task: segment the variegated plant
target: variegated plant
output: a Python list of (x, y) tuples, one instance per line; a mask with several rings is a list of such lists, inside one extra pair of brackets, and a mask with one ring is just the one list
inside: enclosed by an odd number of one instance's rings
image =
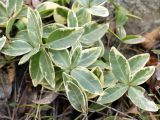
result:
[[(111, 76), (112, 74), (112, 79), (115, 85), (111, 87), (109, 87), (104, 90), (104, 94), (99, 97), (97, 101), (97, 102), (101, 104), (105, 104), (110, 103), (118, 99), (126, 93), (129, 98), (134, 104), (142, 109), (150, 111), (156, 111), (159, 109), (158, 108), (155, 103), (151, 100), (150, 100), (144, 95), (145, 91), (142, 87), (138, 86), (144, 83), (151, 77), (155, 70), (155, 67), (153, 66), (144, 67), (147, 62), (148, 62), (149, 58), (149, 54), (142, 54), (134, 56), (127, 60), (120, 52), (115, 49), (117, 48), (112, 47), (110, 53), (109, 58), (111, 69), (112, 69), (111, 72), (107, 72), (106, 75), (107, 77), (107, 75)], [(111, 78), (106, 77), (106, 80)]]
[[(0, 25), (6, 28), (6, 34), (0, 38), (0, 50), (2, 54), (13, 57), (22, 56), (20, 59), (19, 64), (23, 64), (29, 61), (29, 72), (34, 86), (42, 85), (42, 86), (55, 92), (61, 91), (66, 92), (67, 97), (73, 107), (77, 110), (86, 114), (87, 114), (89, 110), (88, 102), (90, 99), (98, 97), (97, 104), (104, 104), (111, 103), (119, 98), (126, 93), (133, 103), (144, 110), (153, 111), (157, 111), (158, 109), (154, 102), (147, 99), (144, 95), (144, 89), (138, 86), (150, 78), (154, 71), (154, 67), (144, 67), (149, 58), (148, 54), (137, 55), (128, 60), (114, 48), (111, 49), (110, 54), (110, 65), (108, 65), (101, 59), (104, 54), (104, 48), (102, 38), (108, 30), (108, 24), (99, 24), (92, 20), (92, 15), (103, 17), (107, 17), (109, 14), (107, 8), (101, 6), (108, 1), (104, 0), (75, 0), (71, 9), (51, 1), (47, 1), (42, 3), (35, 8), (35, 10), (24, 5), (18, 0), (9, 0), (6, 5), (0, 1), (0, 14), (5, 13), (0, 18)], [(135, 43), (133, 39), (138, 37), (132, 36), (128, 36), (123, 39), (125, 42), (130, 40), (130, 43)], [(17, 26), (18, 31), (14, 37), (10, 35), (13, 26)], [(48, 17), (52, 17), (54, 18), (50, 24), (41, 21)], [(8, 19), (7, 15), (11, 15), (12, 16)], [(8, 12), (1, 12), (3, 11), (8, 11)], [(19, 6), (17, 11), (17, 6)]]

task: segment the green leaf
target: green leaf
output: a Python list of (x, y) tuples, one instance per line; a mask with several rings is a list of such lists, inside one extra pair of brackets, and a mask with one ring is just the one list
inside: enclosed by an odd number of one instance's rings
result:
[(89, 7), (90, 0), (78, 0), (78, 3), (84, 7)]
[(87, 99), (86, 101), (87, 98), (85, 98), (84, 93), (82, 91), (77, 85), (70, 81), (67, 81), (66, 84), (65, 88), (66, 90), (67, 97), (74, 109), (75, 109), (80, 112), (86, 113), (88, 108), (88, 104), (86, 103)]
[(26, 30), (27, 28), (27, 18), (25, 17), (20, 18), (15, 24), (14, 24), (16, 28), (20, 31), (22, 30)]
[(15, 40), (21, 40), (29, 43), (29, 38), (27, 30), (22, 30), (18, 32), (14, 38), (11, 39)]
[(119, 27), (125, 25), (125, 24), (128, 20), (127, 13), (128, 15), (128, 11), (124, 8), (120, 6), (118, 6), (116, 10), (116, 14), (115, 18), (116, 16), (116, 21), (117, 27)]
[(24, 0), (7, 0), (7, 1), (6, 5), (7, 11), (8, 16), (12, 16), (13, 14), (18, 12), (22, 9), (23, 1)]
[(45, 25), (43, 27), (43, 38), (48, 38), (49, 37), (51, 33), (59, 28), (64, 28), (65, 26), (61, 24), (56, 23), (53, 23)]
[(28, 19), (27, 29), (30, 40), (31, 45), (35, 47), (36, 47), (40, 44), (42, 44), (42, 37), (43, 31), (42, 26), (42, 22), (39, 14), (38, 11), (35, 10), (35, 11), (31, 9), (28, 9), (27, 17)]
[(110, 51), (109, 59), (112, 70), (112, 71), (114, 75), (117, 79), (118, 80), (124, 83), (128, 83), (129, 82), (131, 73), (129, 64), (126, 58), (114, 47), (112, 47)]
[(154, 103), (155, 102), (149, 99), (145, 96), (145, 90), (141, 87), (130, 87), (128, 91), (128, 96), (133, 103), (138, 107), (144, 110), (149, 111), (155, 112), (158, 111), (158, 108), (157, 105)]
[(93, 15), (102, 17), (106, 17), (109, 16), (109, 12), (108, 9), (102, 6), (92, 6), (92, 7), (88, 9), (88, 12)]
[(99, 79), (102, 87), (104, 87), (104, 75), (102, 69), (100, 67), (96, 67), (92, 69), (91, 72), (95, 74)]
[(60, 28), (56, 30), (52, 32), (52, 33), (49, 37), (47, 41), (47, 47), (51, 49), (58, 50), (62, 50), (70, 47), (79, 41), (79, 40), (82, 35), (84, 31), (83, 29), (79, 29), (77, 30), (70, 28)]
[(0, 50), (3, 48), (6, 42), (6, 36), (5, 38), (4, 36), (0, 38)]
[(90, 0), (90, 5), (93, 6), (101, 5), (105, 3), (106, 2), (108, 1), (106, 0)]
[(116, 32), (120, 39), (121, 38), (122, 39), (126, 37), (126, 32), (123, 26), (120, 26), (116, 28)]
[(6, 29), (5, 33), (6, 31), (6, 35), (9, 39), (10, 37), (10, 33), (12, 29), (14, 22), (15, 24), (16, 16), (15, 16), (13, 17), (12, 17), (7, 21), (6, 25)]
[(59, 5), (53, 2), (47, 1), (45, 2), (44, 2), (38, 5), (36, 8), (40, 14), (42, 18), (46, 18), (52, 16), (53, 14), (53, 12)]
[(39, 52), (40, 46), (37, 48), (35, 48), (31, 51), (25, 55), (21, 58), (18, 64), (20, 65), (25, 63), (34, 55)]
[(18, 40), (14, 40), (16, 41), (11, 41), (10, 43), (5, 45), (1, 51), (3, 54), (10, 56), (19, 56), (25, 54), (29, 52), (33, 49), (31, 45), (24, 41)]
[(105, 105), (102, 105), (95, 102), (93, 102), (93, 103), (89, 105), (89, 110), (87, 111), (92, 112), (99, 112), (103, 110), (109, 106)]
[(68, 13), (67, 19), (67, 23), (68, 27), (78, 27), (78, 20), (76, 14), (72, 11), (70, 10)]
[(95, 67), (99, 67), (104, 70), (105, 69), (110, 70), (111, 69), (110, 66), (101, 60), (96, 60), (96, 62), (95, 62), (91, 65), (87, 67), (90, 69), (91, 69)]
[(105, 90), (103, 95), (98, 98), (97, 103), (103, 104), (107, 104), (115, 101), (121, 97), (125, 94), (128, 88), (128, 86), (124, 84), (120, 83), (119, 83), (113, 87), (109, 88), (108, 88)]
[(104, 87), (109, 87), (115, 85), (118, 81), (113, 74), (112, 71), (104, 71)]
[(88, 102), (86, 94), (78, 85), (78, 83), (68, 74), (64, 72), (63, 73), (63, 79), (64, 87), (67, 88), (68, 86), (67, 87), (67, 82), (71, 82), (75, 84), (80, 90), (82, 92), (85, 99), (83, 99), (85, 103), (85, 106), (81, 108), (81, 112), (87, 112), (88, 108)]
[(128, 59), (128, 60), (132, 74), (136, 73), (138, 71), (145, 66), (145, 64), (149, 61), (150, 55), (147, 53), (144, 54), (136, 55)]
[(38, 84), (40, 84), (43, 79), (43, 74), (41, 72), (39, 62), (41, 53), (40, 55), (40, 52), (38, 53), (31, 58), (29, 64), (29, 71), (32, 81), (32, 82), (35, 88)]
[(23, 17), (26, 17), (26, 15), (24, 16), (25, 12), (28, 10), (25, 6), (22, 10), (13, 16), (8, 19), (10, 20), (8, 20), (6, 25), (6, 29), (5, 33), (6, 31), (6, 35), (8, 38), (12, 38), (10, 36), (10, 33), (16, 20), (17, 19), (21, 19)]
[(145, 41), (145, 38), (141, 36), (137, 35), (128, 35), (120, 41), (124, 42), (122, 43), (131, 44), (137, 44), (141, 43)]
[(81, 59), (82, 55), (82, 45), (81, 47), (80, 45), (76, 47), (73, 51), (71, 55), (71, 68), (73, 68), (77, 66)]
[[(80, 8), (76, 13), (76, 14), (78, 21), (78, 25), (81, 26), (82, 26), (87, 23), (91, 22), (91, 18), (92, 20), (91, 16), (92, 15), (88, 12), (86, 8)], [(84, 18), (85, 18), (85, 19), (84, 20)]]
[(54, 19), (56, 23), (65, 24), (67, 23), (67, 17), (69, 10), (68, 8), (63, 6), (61, 6), (57, 7), (54, 11)]
[(82, 37), (81, 38), (81, 42), (86, 44), (90, 44), (100, 40), (104, 35), (107, 31), (108, 28), (106, 24), (98, 25), (98, 24), (94, 22), (91, 22), (87, 24), (84, 26), (85, 31)]
[(160, 54), (160, 50), (157, 50), (155, 49), (151, 51), (155, 54)]
[(142, 69), (135, 74), (131, 80), (131, 85), (135, 85), (136, 86), (142, 84), (148, 80), (153, 74), (155, 70), (155, 67), (153, 66), (148, 66), (150, 67), (146, 67)]
[(55, 88), (55, 76), (54, 67), (51, 60), (49, 56), (45, 50), (44, 49), (41, 53), (39, 63), (41, 72), (48, 83), (52, 88)]
[(57, 51), (51, 50), (49, 53), (53, 62), (54, 63), (59, 67), (63, 69), (65, 69), (69, 68), (69, 67), (71, 63), (71, 58), (70, 58), (68, 50), (59, 50)]
[(76, 68), (71, 71), (71, 75), (74, 79), (75, 80), (76, 80), (81, 87), (85, 90), (90, 93), (96, 94), (98, 95), (103, 94), (103, 90), (100, 83), (99, 79), (91, 72), (87, 69), (83, 67), (78, 67)]
[(6, 23), (7, 19), (8, 21), (7, 11), (5, 5), (6, 4), (2, 4), (4, 3), (0, 1), (0, 12), (1, 10), (0, 15), (0, 25), (4, 25), (2, 24)]
[(100, 41), (96, 41), (93, 45), (93, 47), (100, 47), (101, 48), (101, 52), (99, 57), (103, 57), (103, 56), (105, 52), (105, 47), (103, 42), (101, 41), (103, 40), (98, 40)]
[[(19, 13), (18, 14), (17, 19), (19, 19), (27, 16), (28, 11), (29, 7), (27, 6), (23, 6)], [(13, 16), (12, 15), (12, 17), (13, 17)]]
[(96, 62), (96, 61), (99, 57), (101, 52), (101, 48), (99, 47), (94, 47), (92, 48), (87, 49), (83, 50), (82, 51), (82, 56), (78, 65), (81, 66), (87, 67), (91, 65), (95, 62)]

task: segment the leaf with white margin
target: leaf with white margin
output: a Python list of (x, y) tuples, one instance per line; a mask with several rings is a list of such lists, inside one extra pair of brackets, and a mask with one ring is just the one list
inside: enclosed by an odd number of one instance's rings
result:
[(68, 14), (67, 19), (67, 23), (68, 27), (78, 27), (78, 20), (76, 15), (73, 11), (69, 11)]
[(135, 73), (145, 66), (145, 64), (149, 61), (150, 55), (147, 53), (143, 54), (136, 55), (128, 59), (128, 61), (130, 65), (130, 68), (133, 75)]
[(102, 17), (106, 17), (109, 16), (109, 12), (107, 8), (104, 7), (99, 5), (100, 6), (92, 6), (92, 7), (88, 9), (88, 12), (92, 14), (93, 15)]
[(140, 85), (146, 82), (153, 74), (155, 70), (155, 67), (153, 66), (148, 66), (150, 67), (145, 67), (143, 68), (135, 74), (131, 80), (131, 85), (138, 86), (136, 85)]
[(114, 86), (110, 88), (108, 88), (105, 90), (103, 95), (98, 98), (97, 103), (104, 104), (110, 103), (115, 101), (121, 97), (126, 93), (128, 89), (128, 85), (126, 85), (122, 83), (119, 83)]
[(83, 67), (78, 67), (74, 69), (71, 71), (71, 76), (72, 76), (74, 80), (76, 80), (80, 87), (81, 87), (86, 91), (90, 93), (99, 95), (103, 94), (103, 90), (101, 86), (100, 80), (90, 71), (87, 69)]
[(39, 60), (39, 64), (41, 72), (48, 83), (52, 88), (55, 88), (55, 73), (53, 64), (48, 54), (44, 49), (43, 51), (41, 51), (40, 59)]
[(158, 107), (157, 106), (154, 102), (153, 100), (149, 100), (144, 94), (145, 94), (145, 90), (141, 87), (130, 87), (128, 91), (128, 96), (133, 103), (138, 107), (144, 110), (149, 111), (155, 112), (158, 111)]
[(78, 3), (84, 7), (88, 7), (90, 2), (90, 0), (78, 0)]
[(68, 50), (50, 50), (49, 54), (53, 62), (54, 63), (59, 67), (63, 69), (65, 69), (69, 68), (69, 67), (71, 63), (71, 58), (70, 58)]
[(88, 108), (88, 104), (85, 102), (88, 100), (84, 100), (88, 98), (85, 98), (84, 93), (82, 91), (77, 85), (70, 81), (67, 81), (66, 84), (65, 88), (66, 90), (67, 97), (72, 106), (78, 111), (81, 112), (86, 113)]
[(6, 36), (5, 38), (4, 36), (0, 38), (0, 50), (3, 48), (6, 42)]
[(32, 81), (34, 87), (35, 87), (39, 84), (40, 84), (43, 79), (43, 74), (41, 72), (39, 62), (40, 56), (40, 52), (38, 53), (31, 58), (29, 64), (29, 71)]
[(84, 31), (84, 30), (80, 28), (81, 29), (66, 28), (60, 28), (52, 32), (48, 38), (47, 42), (46, 40), (47, 44), (47, 47), (54, 50), (61, 50), (66, 49), (77, 43), (82, 35)]
[(106, 0), (91, 0), (90, 3), (91, 6), (95, 6), (104, 4), (104, 3), (108, 1)]
[(112, 47), (110, 51), (109, 57), (109, 61), (112, 69), (112, 72), (117, 80), (124, 83), (128, 83), (130, 79), (131, 73), (129, 64), (126, 58), (114, 47)]
[(79, 45), (75, 48), (74, 48), (72, 53), (71, 54), (71, 68), (73, 68), (77, 66), (81, 59), (82, 55), (82, 47), (83, 46)]
[(16, 41), (11, 41), (10, 43), (5, 45), (2, 49), (1, 52), (6, 55), (11, 56), (19, 56), (27, 53), (31, 51), (32, 49), (33, 51), (33, 47), (31, 45), (24, 41), (18, 40), (14, 40)]
[(108, 24), (102, 24), (100, 25), (94, 22), (90, 22), (84, 25), (84, 31), (85, 29), (84, 33), (81, 38), (80, 41), (85, 44), (90, 44), (100, 40), (105, 34), (107, 32), (108, 28)]
[(39, 14), (37, 10), (28, 9), (27, 17), (28, 19), (27, 29), (28, 33), (30, 39), (29, 40), (32, 46), (35, 47), (36, 47), (40, 44), (42, 44), (42, 37), (43, 33), (42, 22)]
[(38, 48), (34, 48), (33, 50), (23, 56), (20, 60), (18, 64), (19, 65), (26, 63), (32, 56), (39, 52), (40, 46)]
[(91, 65), (95, 62), (96, 62), (96, 61), (99, 57), (101, 52), (101, 48), (99, 47), (94, 47), (92, 48), (87, 49), (83, 50), (82, 51), (82, 56), (78, 65), (79, 66), (87, 67)]

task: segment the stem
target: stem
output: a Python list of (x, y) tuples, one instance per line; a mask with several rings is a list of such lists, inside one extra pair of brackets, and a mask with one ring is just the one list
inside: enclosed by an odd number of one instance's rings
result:
[(75, 120), (76, 120), (80, 119), (83, 115), (84, 114), (80, 114)]
[(122, 42), (120, 42), (117, 48), (119, 51), (122, 44)]
[(109, 29), (107, 30), (115, 36), (115, 37), (121, 41), (121, 38), (111, 30)]
[[(38, 116), (40, 114), (40, 104), (38, 104), (36, 112), (35, 119), (38, 119)], [(43, 91), (44, 88), (42, 86), (40, 95), (39, 99), (41, 99)], [(39, 118), (40, 118), (40, 117), (39, 116)], [(39, 114), (38, 114), (38, 113), (39, 113)]]
[(128, 13), (127, 16), (130, 17), (138, 19), (142, 20), (140, 19), (143, 19), (135, 15)]
[(118, 8), (117, 4), (113, 1), (110, 1), (111, 4), (116, 8)]

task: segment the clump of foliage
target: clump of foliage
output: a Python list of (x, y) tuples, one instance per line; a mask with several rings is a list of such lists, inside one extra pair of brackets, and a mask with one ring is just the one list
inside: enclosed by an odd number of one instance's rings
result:
[[(95, 22), (92, 16), (103, 17), (108, 17), (109, 13), (108, 9), (103, 6), (108, 0), (75, 0), (70, 8), (61, 5), (52, 0), (41, 3), (34, 9), (31, 8), (23, 4), (23, 0), (9, 0), (6, 4), (0, 2), (0, 26), (5, 28), (5, 33), (0, 39), (0, 52), (5, 55), (13, 59), (20, 55), (19, 65), (29, 62), (29, 71), (32, 82), (35, 87), (39, 85), (56, 93), (61, 92), (65, 92), (68, 100), (74, 109), (87, 115), (90, 110), (90, 105), (87, 104), (91, 100), (100, 105), (109, 104), (123, 96), (125, 94), (135, 105), (144, 110), (149, 111), (157, 111), (158, 108), (154, 101), (148, 99), (144, 94), (145, 90), (139, 86), (145, 82), (151, 77), (155, 70), (154, 66), (145, 67), (145, 65), (149, 59), (149, 54), (142, 54), (134, 56), (127, 60), (115, 47), (112, 47), (109, 53), (109, 64), (103, 58), (105, 49), (101, 39), (107, 32), (109, 23), (104, 23), (100, 24)], [(116, 6), (116, 21), (118, 33), (117, 37), (121, 40), (122, 43), (135, 44), (143, 41), (142, 37), (134, 35), (126, 35), (125, 31), (123, 27), (128, 18), (129, 13), (120, 6)], [(15, 25), (17, 28), (16, 34), (11, 34)], [(42, 22), (47, 18), (52, 18), (51, 22)], [(67, 0), (66, 4), (71, 2)], [(113, 4), (115, 2), (111, 1), (109, 2)]]

